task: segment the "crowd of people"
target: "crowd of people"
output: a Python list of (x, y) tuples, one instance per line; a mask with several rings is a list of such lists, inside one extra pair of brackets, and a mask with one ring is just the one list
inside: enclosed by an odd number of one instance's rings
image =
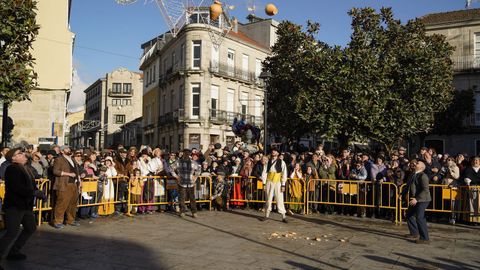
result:
[[(165, 152), (159, 147), (119, 147), (115, 150), (73, 149), (67, 145), (54, 147), (46, 152), (41, 152), (33, 146), (0, 149), (0, 178), (5, 184), (6, 195), (3, 202), (7, 231), (0, 245), (0, 255), (13, 243), (6, 259), (21, 260), (26, 258), (19, 251), (35, 229), (35, 217), (33, 213), (35, 198), (51, 204), (52, 210), (47, 218), (54, 228), (61, 229), (67, 226), (80, 226), (78, 218), (96, 218), (100, 215), (141, 214), (151, 214), (156, 211), (175, 211), (183, 218), (187, 210), (185, 201), (189, 200), (193, 219), (198, 217), (197, 211), (205, 208), (205, 202), (211, 202), (217, 210), (251, 207), (264, 212), (264, 220), (268, 220), (275, 199), (277, 212), (282, 215), (282, 221), (287, 222), (286, 215), (301, 214), (305, 206), (310, 207), (309, 211), (365, 217), (391, 218), (391, 212), (379, 206), (365, 211), (363, 197), (378, 206), (387, 204), (392, 199), (391, 192), (380, 192), (387, 186), (406, 187), (394, 189), (401, 196), (408, 196), (406, 216), (410, 231), (410, 236), (421, 242), (429, 241), (424, 213), (428, 205), (442, 199), (442, 189), (438, 195), (435, 188), (432, 195), (428, 185), (441, 185), (455, 189), (459, 187), (480, 185), (480, 157), (469, 158), (466, 154), (449, 155), (436, 153), (435, 149), (423, 147), (419, 152), (407, 157), (405, 147), (400, 147), (390, 153), (380, 152), (375, 153), (355, 152), (347, 148), (336, 153), (325, 151), (322, 145), (302, 152), (282, 152), (275, 148), (267, 155), (236, 142), (232, 149), (216, 144), (209, 145), (205, 152), (198, 149), (187, 149), (177, 152)], [(463, 207), (470, 213), (470, 221), (478, 222), (479, 199), (478, 190), (473, 189)], [(370, 183), (369, 187), (346, 195), (342, 191), (342, 183)], [(49, 190), (39, 189), (39, 182), (35, 179), (49, 179)], [(334, 204), (330, 204), (321, 196), (333, 191)], [(434, 214), (430, 218), (450, 218), (451, 223), (456, 217)], [(304, 194), (308, 195), (310, 203), (304, 204)], [(21, 223), (24, 229), (17, 239)], [(95, 182), (94, 190), (86, 187)], [(366, 194), (378, 194), (368, 199)], [(284, 204), (284, 198), (288, 200), (288, 208)], [(79, 200), (85, 207), (78, 208)]]
[[(183, 190), (173, 178), (164, 183), (146, 178), (141, 181), (132, 181), (132, 187), (128, 187), (127, 181), (112, 182), (111, 177), (119, 176), (123, 179), (152, 176), (173, 176), (177, 170), (175, 163), (184, 155), (184, 151), (167, 153), (158, 147), (143, 146), (140, 148), (119, 146), (117, 150), (96, 151), (90, 148), (74, 150), (67, 146), (55, 146), (50, 150), (42, 153), (32, 146), (27, 146), (24, 150), (28, 160), (26, 166), (32, 173), (35, 179), (44, 178), (50, 179), (53, 191), (51, 196), (54, 212), (50, 222), (57, 228), (63, 228), (65, 224), (76, 226), (75, 216), (94, 218), (98, 217), (99, 207), (87, 207), (77, 210), (78, 198), (85, 203), (95, 203), (103, 200), (126, 200), (129, 194), (133, 203), (154, 203), (163, 200), (170, 202), (170, 205), (148, 205), (127, 209), (126, 204), (116, 204), (108, 210), (103, 209), (102, 214), (119, 214), (129, 212), (136, 214), (150, 214), (156, 211), (165, 211), (169, 210), (183, 213), (185, 207), (180, 205), (179, 197), (188, 195), (194, 200), (213, 200), (214, 209), (222, 210), (251, 207), (263, 211), (263, 205), (256, 203), (247, 204), (243, 201), (254, 195), (259, 196), (266, 183), (263, 168), (268, 165), (269, 157), (258, 151), (250, 151), (238, 141), (231, 149), (217, 144), (209, 145), (206, 151), (191, 149), (189, 156), (193, 163), (198, 165), (197, 176), (207, 176), (213, 178), (211, 198), (209, 192), (209, 183), (204, 180), (188, 183)], [(279, 152), (278, 159), (285, 161), (288, 179), (304, 179), (307, 186), (303, 187), (300, 182), (292, 181), (287, 182), (289, 201), (303, 201), (302, 188), (306, 188), (312, 201), (318, 200), (323, 191), (320, 183), (310, 183), (310, 179), (329, 179), (373, 182), (377, 184), (388, 182), (399, 187), (407, 182), (408, 177), (413, 171), (412, 164), (419, 160), (424, 161), (426, 174), (431, 184), (449, 185), (451, 187), (466, 185), (480, 185), (480, 158), (474, 157), (470, 159), (466, 154), (449, 155), (436, 153), (435, 149), (423, 147), (419, 153), (407, 156), (405, 147), (400, 147), (388, 154), (384, 152), (372, 153), (353, 151), (347, 148), (336, 153), (324, 151), (323, 145), (303, 152)], [(393, 212), (378, 208), (371, 210), (349, 207), (310, 204), (309, 211), (330, 214), (341, 214), (365, 217), (393, 218)], [(81, 186), (85, 179), (94, 179), (98, 184), (98, 192), (82, 192)], [(4, 158), (9, 149), (4, 147), (0, 153), (0, 178), (4, 179), (5, 170), (10, 162)], [(302, 205), (291, 204), (286, 210), (288, 214), (303, 213)], [(472, 212), (478, 212), (478, 201), (471, 202)], [(206, 204), (194, 204), (195, 211), (204, 209)], [(431, 215), (433, 220), (448, 217), (440, 215)], [(231, 181), (229, 176), (238, 176), (239, 181)], [(263, 181), (251, 181), (251, 176)], [(341, 201), (346, 199), (334, 194)], [(455, 222), (454, 217), (450, 216), (450, 222)], [(256, 192), (245, 192), (246, 188)]]

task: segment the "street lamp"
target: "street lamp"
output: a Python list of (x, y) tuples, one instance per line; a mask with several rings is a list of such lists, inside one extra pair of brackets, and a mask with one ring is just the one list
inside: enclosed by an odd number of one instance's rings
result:
[(268, 139), (267, 132), (267, 111), (268, 107), (267, 102), (267, 97), (268, 81), (271, 77), (271, 73), (268, 71), (264, 71), (259, 75), (259, 79), (263, 80), (264, 84), (264, 147), (264, 154), (267, 155), (267, 143)]

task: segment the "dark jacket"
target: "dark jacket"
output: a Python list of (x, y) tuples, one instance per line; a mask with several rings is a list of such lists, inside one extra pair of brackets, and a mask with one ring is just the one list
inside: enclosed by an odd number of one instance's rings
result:
[(34, 198), (34, 193), (37, 189), (34, 177), (32, 172), (28, 172), (26, 167), (18, 164), (12, 164), (8, 166), (5, 172), (5, 198), (4, 209), (6, 209), (14, 207), (20, 210), (33, 210)]
[(421, 172), (416, 174), (412, 174), (411, 177), (414, 179), (409, 179), (409, 185), (410, 183), (409, 192), (410, 198), (414, 198), (419, 202), (427, 202), (431, 201), (431, 197), (429, 187), (429, 178), (425, 173)]
[(471, 181), (470, 185), (480, 185), (480, 170), (477, 172), (470, 166), (466, 168), (464, 174), (464, 178), (469, 178)]

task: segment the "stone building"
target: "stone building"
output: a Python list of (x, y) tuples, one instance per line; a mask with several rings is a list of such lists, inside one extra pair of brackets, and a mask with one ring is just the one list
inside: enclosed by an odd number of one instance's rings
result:
[(84, 120), (85, 113), (85, 109), (86, 108), (82, 107), (75, 111), (67, 112), (67, 114), (65, 124), (66, 129), (65, 140), (65, 144), (72, 145), (72, 141), (71, 140), (72, 136), (71, 132), (75, 130), (76, 129), (72, 129), (72, 127), (77, 126), (76, 124)]
[(115, 134), (120, 132), (120, 127), (125, 124), (142, 116), (142, 74), (122, 68), (118, 69), (106, 74), (105, 78), (101, 78), (89, 86), (84, 92), (86, 96), (85, 103), (85, 116), (83, 121), (79, 123), (78, 132), (82, 133), (81, 146), (93, 146), (97, 149), (109, 147), (122, 142), (114, 140)]
[[(453, 85), (456, 90), (474, 89), (475, 95), (475, 103), (474, 114), (467, 118), (464, 123), (464, 129), (460, 132), (450, 135), (430, 135), (425, 138), (424, 145), (428, 147), (433, 147), (439, 152), (446, 152), (451, 154), (455, 154), (460, 152), (472, 155), (480, 155), (480, 9), (468, 9), (441, 13), (430, 14), (426, 15), (421, 18), (425, 25), (428, 33), (433, 34), (440, 34), (446, 36), (446, 40), (455, 48), (454, 52), (452, 56), (454, 75)], [(423, 146), (418, 144), (420, 140), (416, 139), (413, 146), (414, 149)]]
[(14, 128), (12, 132), (12, 144), (25, 141), (31, 144), (39, 144), (45, 142), (64, 143), (65, 128), (66, 106), (72, 82), (72, 57), (74, 42), (74, 35), (69, 29), (71, 0), (37, 0), (37, 23), (40, 27), (38, 36), (33, 44), (32, 54), (35, 59), (34, 69), (38, 76), (38, 87), (30, 93), (30, 101), (17, 102), (13, 103), (8, 115), (13, 119)]
[[(209, 31), (218, 31), (201, 24), (198, 14), (193, 14), (188, 22), (174, 39), (168, 32), (141, 45), (144, 53), (139, 67), (144, 73), (143, 98), (143, 121), (144, 143), (155, 146), (159, 145), (165, 149), (175, 151), (187, 147), (206, 148), (209, 143), (220, 143), (224, 145), (232, 145), (236, 139), (230, 128), (234, 117), (246, 119), (249, 123), (263, 128), (263, 84), (258, 78), (262, 69), (262, 61), (270, 54), (270, 48), (276, 40), (275, 34), (277, 22), (270, 19), (266, 20), (251, 16), (248, 23), (236, 25), (226, 36), (219, 46), (214, 46)], [(200, 16), (208, 17), (208, 11), (200, 11)]]

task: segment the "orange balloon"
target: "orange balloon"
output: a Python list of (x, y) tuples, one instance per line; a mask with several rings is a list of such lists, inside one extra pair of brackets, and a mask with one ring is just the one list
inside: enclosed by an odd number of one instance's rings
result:
[(210, 9), (210, 19), (213, 20), (217, 20), (219, 17), (223, 12), (222, 3), (219, 1), (214, 1), (214, 3), (210, 6), (209, 11)]
[(273, 16), (277, 14), (278, 13), (278, 9), (277, 8), (274, 4), (270, 3), (266, 5), (265, 9), (265, 13), (269, 16)]

